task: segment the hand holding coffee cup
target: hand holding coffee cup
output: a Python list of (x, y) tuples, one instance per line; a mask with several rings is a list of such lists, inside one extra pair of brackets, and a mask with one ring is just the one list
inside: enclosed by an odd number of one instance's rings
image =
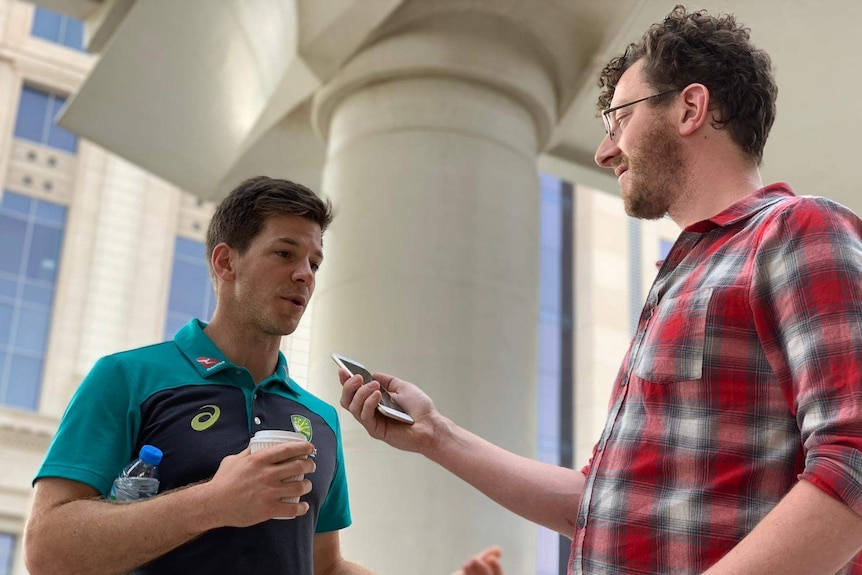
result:
[[(299, 441), (308, 441), (303, 434), (291, 431), (281, 430), (263, 430), (257, 432), (250, 440), (251, 453), (253, 453), (259, 450), (280, 445), (286, 442)], [(283, 482), (294, 481), (299, 481), (305, 478), (303, 474), (297, 476), (289, 477), (282, 480)], [(286, 503), (295, 503), (299, 501), (300, 497), (288, 497), (281, 500)], [(277, 517), (273, 519), (293, 519), (293, 517)], [(301, 456), (300, 459), (307, 459), (307, 456)]]

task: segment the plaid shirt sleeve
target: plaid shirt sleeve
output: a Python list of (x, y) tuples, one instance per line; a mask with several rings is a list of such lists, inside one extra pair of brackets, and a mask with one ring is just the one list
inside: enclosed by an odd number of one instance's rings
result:
[(862, 515), (862, 221), (843, 206), (821, 198), (799, 198), (783, 211), (776, 225), (768, 226), (757, 250), (752, 271), (751, 298), (753, 319), (765, 353), (797, 421), (805, 454), (805, 467), (800, 476)]

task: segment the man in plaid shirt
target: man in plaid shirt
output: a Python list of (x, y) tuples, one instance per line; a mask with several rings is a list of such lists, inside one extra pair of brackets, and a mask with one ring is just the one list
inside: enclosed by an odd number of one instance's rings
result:
[(634, 339), (617, 376), (607, 421), (589, 464), (579, 472), (545, 465), (505, 452), (458, 427), (437, 412), (428, 398), (408, 382), (377, 373), (378, 379), (418, 421), (410, 428), (374, 415), (378, 383), (359, 388), (360, 380), (341, 374), (345, 387), (342, 402), (373, 435), (395, 446), (423, 453), (516, 513), (573, 538), (570, 574), (862, 574), (862, 316), (862, 221), (847, 208), (823, 198), (796, 196), (786, 184), (762, 185), (759, 170), (763, 148), (775, 116), (776, 89), (768, 55), (750, 44), (748, 31), (732, 15), (712, 16), (678, 7), (602, 71), (599, 103), (607, 133), (596, 154), (596, 163), (616, 173), (628, 214), (653, 220), (668, 214), (683, 230), (662, 266), (645, 304)]

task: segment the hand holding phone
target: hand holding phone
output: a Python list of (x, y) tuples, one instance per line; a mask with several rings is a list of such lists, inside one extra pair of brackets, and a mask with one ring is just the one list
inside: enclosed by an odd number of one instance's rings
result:
[[(380, 389), (381, 395), (381, 399), (378, 405), (378, 411), (384, 415), (404, 423), (413, 424), (414, 420), (406, 411), (389, 393), (386, 389), (381, 386)], [(373, 377), (368, 369), (360, 363), (333, 352), (332, 357), (336, 364), (347, 371), (351, 376), (356, 375), (361, 375), (363, 379), (363, 385), (373, 380)]]

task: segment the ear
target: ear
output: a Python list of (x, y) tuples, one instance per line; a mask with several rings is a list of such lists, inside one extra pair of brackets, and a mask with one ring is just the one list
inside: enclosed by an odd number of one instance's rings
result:
[(698, 131), (710, 119), (711, 115), (709, 108), (710, 96), (708, 88), (700, 83), (694, 83), (687, 86), (682, 92), (682, 97), (683, 107), (680, 113), (679, 133), (683, 136), (688, 136)]
[(235, 268), (235, 262), (236, 252), (227, 243), (220, 243), (214, 247), (211, 258), (211, 265), (215, 276), (221, 281), (230, 281), (234, 279), (236, 273)]

